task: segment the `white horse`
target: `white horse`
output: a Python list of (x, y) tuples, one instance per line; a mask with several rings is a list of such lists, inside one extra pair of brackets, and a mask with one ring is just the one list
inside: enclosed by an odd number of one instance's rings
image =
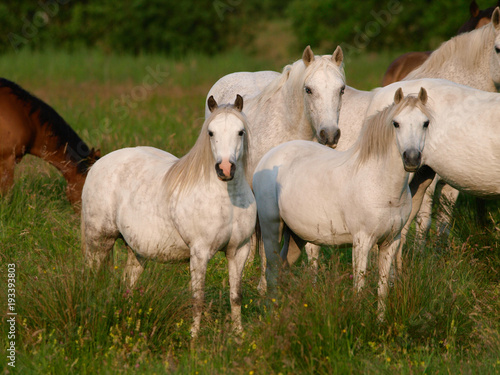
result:
[[(500, 84), (500, 11), (497, 7), (493, 13), (491, 23), (481, 28), (457, 36), (442, 44), (419, 69), (415, 70), (406, 80), (428, 77), (445, 78), (452, 81), (487, 91), (494, 91)], [(342, 101), (339, 121), (339, 125), (342, 135), (338, 141), (336, 150), (347, 150), (353, 145), (360, 133), (369, 106), (374, 96), (380, 89), (365, 91), (346, 86)], [(263, 86), (279, 74), (267, 71), (251, 73), (235, 73), (225, 76), (212, 87), (210, 92), (214, 94), (223, 93), (225, 100), (237, 91), (245, 93), (248, 89), (255, 96), (255, 87)], [(417, 230), (422, 236), (429, 226), (431, 201), (424, 203), (423, 213), (417, 221)], [(293, 263), (300, 254), (291, 240), (288, 262)], [(418, 185), (416, 201), (420, 201), (431, 181), (427, 183)], [(446, 200), (451, 201), (456, 200), (457, 192), (445, 188)], [(404, 91), (413, 90), (414, 83), (402, 81), (398, 84)], [(308, 250), (311, 259), (317, 258), (319, 248), (311, 246)], [(415, 217), (422, 204), (414, 204), (411, 218)], [(387, 101), (374, 110), (380, 110), (388, 105)], [(403, 235), (402, 244), (406, 240)], [(252, 82), (254, 87), (249, 88)]]
[[(457, 36), (442, 44), (429, 58), (424, 64), (409, 74), (404, 80), (411, 80), (419, 78), (442, 78), (485, 91), (496, 92), (500, 84), (500, 11), (497, 7), (492, 14), (491, 23), (477, 30)], [(445, 185), (438, 174), (435, 179), (428, 189), (416, 218), (417, 230), (417, 235), (421, 237), (426, 235), (431, 226), (432, 205), (434, 198), (441, 198), (441, 206), (445, 211), (439, 210), (438, 214), (439, 232), (443, 233), (449, 231), (452, 209), (458, 197), (459, 192), (449, 185)], [(437, 195), (435, 191), (439, 185), (443, 186)]]
[[(253, 172), (261, 157), (270, 149), (282, 143), (293, 140), (312, 140), (316, 138), (320, 143), (335, 147), (340, 135), (338, 124), (342, 96), (345, 86), (345, 76), (343, 68), (343, 53), (339, 46), (332, 55), (315, 56), (309, 46), (304, 49), (302, 59), (290, 65), (285, 66), (281, 74), (269, 71), (256, 73), (240, 72), (236, 81), (230, 75), (222, 78), (213, 86), (207, 97), (213, 95), (216, 100), (226, 102), (229, 97), (234, 97), (235, 88), (240, 86), (240, 79), (244, 82), (243, 97), (245, 101), (245, 113), (249, 122), (251, 142), (250, 157), (247, 173), (248, 180), (251, 184)], [(207, 117), (209, 112), (206, 108)]]
[(256, 168), (253, 179), (253, 187), (256, 199), (267, 261), (266, 277), (269, 288), (276, 285), (280, 261), (279, 255), (280, 243), (284, 233), (285, 243), (282, 255), (285, 261), (290, 235), (301, 248), (307, 242), (319, 245), (332, 245), (353, 244), (354, 285), (358, 289), (363, 287), (369, 251), (375, 244), (379, 244), (379, 318), (383, 317), (388, 289), (387, 281), (393, 258), (400, 242), (400, 232), (409, 217), (411, 209), (411, 193), (408, 185), (409, 173), (419, 168), (427, 131), (432, 116), (425, 104), (427, 100), (427, 92), (422, 88), (417, 96), (404, 97), (401, 89), (397, 90), (393, 98), (394, 103), (375, 115), (367, 118), (360, 136), (352, 148), (344, 152), (337, 151), (313, 142), (301, 141), (288, 142), (273, 149), (264, 156)]
[[(482, 91), (441, 79), (422, 79), (406, 82), (397, 82), (376, 91), (370, 106), (367, 111), (367, 115), (377, 112), (380, 107), (386, 105), (402, 83), (409, 93), (415, 93), (419, 86), (427, 90), (429, 97), (428, 106), (433, 113), (433, 126), (429, 127), (422, 163), (431, 168), (430, 174), (424, 175), (417, 173), (410, 184), (416, 191), (413, 197), (413, 205), (410, 219), (402, 232), (402, 239), (406, 235), (411, 221), (423, 200), (425, 189), (420, 189), (419, 185), (430, 185), (434, 171), (448, 184), (454, 188), (472, 195), (489, 199), (500, 198), (500, 134), (498, 122), (500, 115), (500, 94)], [(398, 268), (401, 269), (401, 248), (398, 254)]]
[(97, 270), (110, 255), (116, 238), (123, 238), (128, 247), (129, 255), (124, 275), (130, 286), (134, 285), (143, 270), (145, 260), (150, 259), (163, 262), (186, 259), (190, 259), (191, 285), (194, 301), (194, 322), (190, 332), (196, 337), (200, 327), (207, 264), (217, 251), (224, 251), (228, 260), (231, 312), (234, 328), (238, 332), (242, 330), (241, 319), (241, 289), (242, 271), (249, 252), (249, 240), (255, 228), (256, 216), (256, 202), (245, 176), (246, 160), (248, 156), (247, 121), (242, 113), (243, 99), (238, 95), (234, 105), (218, 105), (211, 97), (208, 102), (212, 114), (204, 123), (199, 138), (190, 152), (180, 159), (166, 152), (150, 147), (125, 148), (111, 153), (100, 159), (89, 172), (82, 194), (82, 237), (83, 249), (88, 265)]

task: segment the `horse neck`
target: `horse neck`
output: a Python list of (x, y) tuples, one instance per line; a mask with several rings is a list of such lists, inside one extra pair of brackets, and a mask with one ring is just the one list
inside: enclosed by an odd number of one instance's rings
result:
[(286, 139), (282, 139), (281, 143), (292, 140), (314, 140), (314, 132), (304, 107), (303, 86), (298, 84), (291, 79), (289, 79), (281, 89), (279, 93), (280, 106), (281, 110), (280, 116), (276, 116), (276, 121), (279, 122), (279, 126), (286, 134)]
[(246, 106), (247, 115), (249, 120), (251, 143), (251, 147), (247, 169), (247, 180), (251, 186), (253, 172), (257, 164), (267, 151), (280, 144), (288, 141), (300, 139), (312, 140), (314, 136), (312, 128), (304, 113), (304, 105), (300, 90), (289, 85), (285, 84), (270, 95), (260, 96), (251, 99)]
[(197, 191), (203, 191), (206, 196), (210, 197), (210, 199), (228, 199), (232, 202), (237, 202), (249, 192), (251, 193), (250, 185), (247, 181), (244, 165), (241, 159), (236, 162), (236, 169), (232, 180), (224, 182), (220, 180), (215, 172), (215, 168), (211, 168), (208, 181), (203, 178), (198, 179), (191, 189), (191, 193), (195, 193)]
[(477, 64), (473, 66), (465, 65), (459, 60), (455, 59), (448, 64), (445, 65), (441, 70), (431, 74), (425, 74), (417, 75), (413, 78), (436, 78), (447, 79), (456, 83), (472, 87), (480, 90), (494, 92), (496, 91), (495, 85), (490, 75), (490, 64), (488, 56), (484, 56), (478, 60)]
[[(496, 87), (491, 77), (490, 68), (491, 51), (494, 40), (494, 33), (490, 30), (490, 26), (485, 26), (489, 29), (478, 29), (468, 33), (460, 35), (452, 39), (433, 52), (427, 61), (421, 66), (409, 74), (404, 80), (424, 78), (438, 78), (447, 79), (454, 82), (476, 88), (485, 91), (496, 92)], [(466, 48), (465, 44), (471, 44), (468, 57), (460, 52)]]
[(367, 160), (361, 164), (357, 164), (357, 157), (360, 152), (353, 147), (350, 151), (352, 156), (351, 161), (351, 166), (352, 170), (359, 175), (363, 176), (363, 180), (369, 185), (370, 190), (378, 189), (383, 194), (396, 198), (401, 198), (406, 193), (409, 182), (409, 173), (405, 171), (400, 153), (395, 143), (387, 153), (386, 157), (380, 157), (373, 155)]
[(245, 187), (249, 187), (250, 185), (247, 180), (245, 165), (241, 159), (236, 162), (236, 168), (234, 176), (232, 180), (227, 182), (223, 182), (223, 184), (226, 184), (228, 193), (230, 197), (236, 197), (241, 195), (245, 193)]
[(85, 179), (85, 173), (78, 172), (78, 164), (84, 157), (77, 151), (82, 148), (88, 149), (87, 145), (83, 142), (73, 130), (66, 124), (67, 128), (67, 132), (70, 136), (68, 141), (63, 141), (61, 134), (55, 134), (56, 128), (50, 123), (41, 124), (39, 112), (31, 114), (30, 118), (37, 126), (37, 137), (29, 152), (33, 155), (37, 156), (51, 164), (61, 172), (68, 183), (74, 183), (82, 178)]

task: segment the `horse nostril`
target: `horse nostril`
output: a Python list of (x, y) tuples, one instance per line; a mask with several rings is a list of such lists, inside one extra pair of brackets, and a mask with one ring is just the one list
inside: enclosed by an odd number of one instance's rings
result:
[(326, 132), (323, 128), (321, 131), (320, 129), (319, 137), (320, 135), (320, 140), (326, 140), (327, 137)]
[(338, 129), (335, 134), (334, 137), (334, 144), (337, 144), (340, 137), (341, 133), (340, 129)]
[(416, 165), (420, 164), (421, 158), (421, 152), (415, 149), (410, 150), (406, 151), (403, 154), (404, 162), (410, 165)]
[(495, 46), (495, 51), (497, 54), (500, 53), (500, 47)]

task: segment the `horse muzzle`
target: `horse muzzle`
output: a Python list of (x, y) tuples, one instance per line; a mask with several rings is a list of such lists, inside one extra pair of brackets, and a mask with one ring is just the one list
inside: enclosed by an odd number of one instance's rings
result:
[(410, 172), (414, 172), (419, 169), (422, 160), (421, 153), (419, 150), (415, 149), (409, 149), (404, 152), (402, 156), (403, 156), (403, 162), (405, 171)]
[(234, 174), (236, 169), (236, 165), (228, 160), (224, 160), (215, 164), (215, 169), (217, 173), (218, 178), (222, 181), (226, 182), (231, 180), (234, 178)]
[(321, 144), (334, 148), (336, 147), (341, 133), (340, 129), (338, 127), (332, 128), (322, 127), (319, 132), (318, 135), (318, 142)]

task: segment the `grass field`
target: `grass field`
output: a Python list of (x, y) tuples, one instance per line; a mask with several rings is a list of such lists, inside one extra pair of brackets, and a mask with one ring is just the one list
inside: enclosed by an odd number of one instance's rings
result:
[[(126, 290), (120, 281), (125, 259), (123, 243), (115, 246), (115, 270), (100, 278), (90, 277), (84, 269), (79, 239), (79, 218), (65, 198), (65, 181), (55, 169), (35, 157), (26, 157), (16, 170), (16, 184), (11, 193), (0, 199), (0, 299), (4, 313), (0, 325), (0, 367), (4, 373), (95, 374), (129, 373), (222, 374), (347, 374), (416, 374), (420, 373), (479, 374), (500, 373), (500, 211), (497, 204), (490, 204), (490, 225), (480, 229), (475, 223), (473, 199), (461, 197), (449, 239), (445, 240), (432, 233), (423, 247), (410, 240), (405, 252), (405, 272), (390, 291), (386, 322), (376, 322), (376, 262), (372, 262), (367, 275), (368, 287), (357, 295), (352, 288), (351, 249), (323, 249), (318, 279), (314, 284), (305, 258), (283, 275), (280, 297), (273, 301), (259, 296), (256, 289), (259, 273), (259, 259), (246, 265), (243, 288), (243, 337), (233, 337), (229, 326), (229, 289), (225, 256), (219, 253), (209, 264), (206, 292), (206, 306), (199, 340), (192, 344), (189, 334), (191, 319), (188, 263), (172, 264), (149, 263), (135, 290)], [(220, 76), (234, 71), (281, 70), (276, 62), (234, 51), (216, 57), (190, 56), (177, 61), (160, 56), (119, 56), (84, 50), (73, 54), (51, 52), (4, 55), (0, 61), (1, 75), (20, 84), (53, 106), (90, 146), (102, 149), (103, 154), (126, 146), (151, 145), (182, 156), (194, 143), (203, 120), (205, 94)], [(379, 85), (384, 70), (397, 52), (355, 56), (346, 67), (347, 83), (359, 89), (370, 89)], [(16, 368), (7, 366), (7, 265), (16, 264)], [(145, 78), (158, 83), (153, 89), (145, 90)]]

